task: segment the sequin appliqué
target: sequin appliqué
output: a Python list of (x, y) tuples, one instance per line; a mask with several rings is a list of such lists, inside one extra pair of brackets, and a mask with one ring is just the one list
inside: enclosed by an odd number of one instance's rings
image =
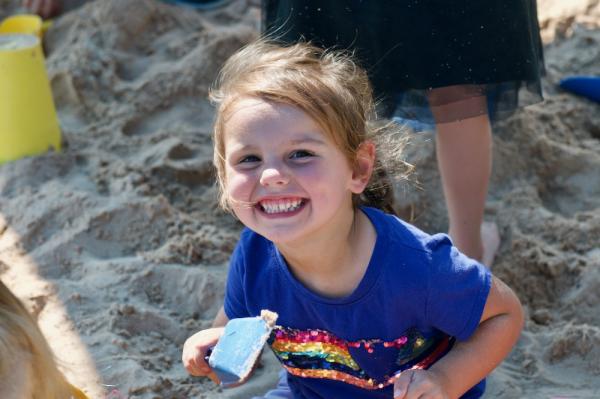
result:
[[(270, 339), (269, 343), (273, 351), (288, 372), (296, 377), (329, 379), (340, 381), (370, 390), (383, 388), (394, 383), (391, 379), (395, 373), (408, 369), (426, 369), (450, 350), (454, 342), (453, 338), (440, 333), (426, 335), (422, 334), (415, 329), (411, 329), (399, 338), (392, 341), (385, 341), (377, 339), (353, 341), (346, 341), (326, 331), (320, 330), (300, 330), (276, 326)], [(363, 350), (365, 356), (376, 356), (379, 351), (391, 349), (397, 349), (396, 360), (390, 373), (377, 379), (369, 375), (351, 355)]]

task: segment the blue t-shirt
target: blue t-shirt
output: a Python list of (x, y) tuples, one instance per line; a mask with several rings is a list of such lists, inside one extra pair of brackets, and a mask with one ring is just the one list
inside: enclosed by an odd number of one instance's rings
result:
[[(312, 292), (294, 277), (281, 254), (272, 242), (248, 229), (244, 230), (232, 256), (224, 304), (225, 313), (230, 319), (257, 316), (263, 308), (279, 313), (277, 326), (268, 342), (288, 373), (288, 382), (295, 398), (320, 399), (375, 398), (393, 398), (393, 387), (387, 380), (398, 371), (413, 368), (427, 368), (450, 350), (455, 340), (467, 340), (478, 326), (491, 285), (491, 275), (484, 266), (460, 253), (445, 234), (429, 235), (393, 216), (372, 208), (362, 207), (363, 211), (371, 221), (377, 233), (375, 247), (363, 279), (353, 293), (343, 298), (327, 298)], [(461, 398), (480, 398), (485, 388), (484, 379)]]

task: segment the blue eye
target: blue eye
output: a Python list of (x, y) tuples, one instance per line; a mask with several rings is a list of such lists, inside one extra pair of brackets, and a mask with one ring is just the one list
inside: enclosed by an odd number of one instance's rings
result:
[(238, 163), (245, 163), (260, 162), (260, 158), (254, 155), (249, 155), (240, 159)]
[(290, 155), (290, 159), (298, 159), (310, 157), (314, 156), (314, 154), (308, 151), (304, 150), (299, 150), (292, 152)]

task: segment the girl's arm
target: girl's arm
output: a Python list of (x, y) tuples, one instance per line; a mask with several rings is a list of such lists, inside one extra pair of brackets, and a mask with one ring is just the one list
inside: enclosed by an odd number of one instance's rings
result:
[(219, 310), (213, 322), (212, 327), (223, 327), (227, 324), (229, 320), (225, 313), (223, 305)]
[(466, 341), (457, 343), (450, 352), (436, 363), (428, 370), (409, 370), (402, 373), (397, 379), (394, 386), (394, 399), (416, 399), (423, 396), (428, 398), (451, 399), (458, 398), (484, 378), (507, 356), (518, 339), (524, 322), (523, 310), (518, 299), (512, 290), (499, 279), (493, 277), (491, 288), (482, 315), (479, 326), (473, 335)]

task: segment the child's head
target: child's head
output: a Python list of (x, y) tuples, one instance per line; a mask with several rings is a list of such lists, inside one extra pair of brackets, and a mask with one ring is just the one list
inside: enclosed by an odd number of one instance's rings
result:
[[(265, 102), (284, 108), (295, 108), (312, 119), (324, 136), (340, 150), (351, 169), (356, 165), (363, 144), (380, 140), (381, 127), (376, 128), (373, 123), (375, 113), (371, 87), (366, 72), (354, 62), (350, 55), (337, 51), (327, 51), (305, 43), (301, 43), (286, 47), (264, 41), (259, 41), (244, 48), (232, 56), (223, 67), (216, 87), (211, 93), (211, 97), (218, 105), (214, 131), (214, 158), (220, 192), (220, 204), (226, 209), (231, 209), (231, 200), (227, 194), (226, 140), (229, 123), (233, 114), (239, 110), (241, 103), (244, 107), (254, 100)], [(392, 190), (383, 168), (377, 167), (363, 192), (353, 193), (353, 205), (365, 204), (392, 211)], [(399, 158), (400, 145), (396, 144), (385, 149), (389, 158)], [(284, 135), (288, 128), (281, 131)]]
[(57, 367), (52, 352), (36, 322), (19, 299), (0, 281), (0, 397), (9, 399), (62, 399), (72, 397), (72, 388)]

